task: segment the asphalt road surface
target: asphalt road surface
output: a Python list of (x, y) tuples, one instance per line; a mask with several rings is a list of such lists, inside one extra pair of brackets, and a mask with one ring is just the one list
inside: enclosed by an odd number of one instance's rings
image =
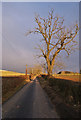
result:
[(0, 120), (2, 116), (2, 78), (0, 76)]
[(37, 79), (34, 79), (36, 80), (30, 82), (30, 83), (26, 85), (18, 92), (10, 99), (5, 103), (3, 104), (2, 109), (2, 118), (59, 118), (59, 117), (55, 110), (53, 105), (51, 103), (46, 94), (41, 87)]

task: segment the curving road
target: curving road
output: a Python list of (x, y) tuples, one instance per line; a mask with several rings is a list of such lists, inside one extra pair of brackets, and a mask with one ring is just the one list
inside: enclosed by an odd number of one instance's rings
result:
[(54, 109), (54, 107), (49, 100), (46, 94), (41, 87), (37, 79), (34, 79), (36, 80), (30, 82), (30, 83), (26, 85), (18, 92), (10, 99), (4, 104), (3, 103), (2, 110), (2, 118), (59, 118), (59, 116), (58, 115)]

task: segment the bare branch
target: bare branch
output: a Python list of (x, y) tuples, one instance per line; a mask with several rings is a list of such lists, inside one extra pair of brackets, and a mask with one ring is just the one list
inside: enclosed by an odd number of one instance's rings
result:
[(47, 19), (45, 18), (40, 17), (39, 15), (37, 16), (35, 16), (35, 22), (37, 23), (37, 27), (35, 27), (35, 30), (30, 31), (25, 35), (28, 35), (32, 33), (38, 33), (42, 35), (43, 39), (41, 39), (42, 43), (46, 44), (44, 45), (46, 46), (40, 45), (42, 46), (38, 46), (38, 48), (41, 52), (43, 54), (38, 56), (40, 57), (44, 57), (46, 61), (47, 66), (48, 74), (52, 73), (53, 68), (56, 56), (61, 52), (59, 51), (67, 51), (65, 52), (69, 55), (71, 54), (71, 50), (72, 52), (75, 48), (76, 47), (73, 47), (77, 45), (77, 41), (74, 39), (76, 36), (79, 30), (78, 24), (75, 24), (74, 27), (70, 28), (69, 29), (64, 26), (64, 18), (62, 17), (55, 16), (53, 15), (54, 13), (53, 9), (51, 12), (50, 11)]
[(64, 48), (62, 49), (66, 51), (69, 56), (70, 54), (70, 52), (66, 49)]
[[(45, 51), (42, 49), (40, 45), (39, 46), (38, 45), (39, 49), (41, 52), (44, 58), (46, 59), (47, 56)], [(41, 55), (40, 57), (42, 57)]]

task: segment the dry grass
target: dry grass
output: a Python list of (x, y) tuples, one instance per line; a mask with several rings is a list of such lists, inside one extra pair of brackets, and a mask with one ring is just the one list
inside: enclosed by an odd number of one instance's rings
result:
[(31, 81), (26, 81), (26, 80), (25, 76), (15, 76), (13, 77), (2, 77), (2, 103), (3, 103), (16, 93), (16, 92), (26, 84)]

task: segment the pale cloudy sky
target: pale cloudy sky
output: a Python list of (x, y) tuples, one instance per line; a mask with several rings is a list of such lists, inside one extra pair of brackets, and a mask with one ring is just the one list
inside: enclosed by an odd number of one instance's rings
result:
[[(48, 13), (51, 8), (54, 8), (56, 14), (57, 14), (60, 16), (64, 16), (65, 20), (65, 23), (64, 23), (66, 26), (73, 25), (76, 21), (79, 22), (79, 3), (66, 3), (51, 3), (46, 2), (36, 3), (30, 2), (32, 3), (24, 2), (18, 2), (8, 3), (4, 2), (6, 3), (2, 3), (2, 60), (3, 62), (2, 67), (3, 69), (15, 71), (20, 72), (25, 72), (25, 66), (27, 63), (29, 67), (34, 66), (32, 65), (37, 64), (38, 60), (36, 60), (34, 56), (37, 54), (37, 50), (34, 49), (39, 42), (39, 41), (41, 38), (40, 36), (32, 34), (27, 37), (25, 35), (26, 32), (31, 29), (35, 27), (35, 21), (34, 17), (37, 12), (40, 16), (44, 17), (48, 16)], [(66, 61), (66, 59), (62, 60), (66, 63), (67, 63), (67, 68), (64, 69), (66, 70), (70, 70), (75, 72), (77, 71), (78, 73), (79, 65), (79, 51), (76, 51), (75, 53), (70, 56)], [(76, 38), (79, 42), (79, 38), (77, 36)]]
[(0, 70), (2, 67), (2, 3), (0, 1)]

